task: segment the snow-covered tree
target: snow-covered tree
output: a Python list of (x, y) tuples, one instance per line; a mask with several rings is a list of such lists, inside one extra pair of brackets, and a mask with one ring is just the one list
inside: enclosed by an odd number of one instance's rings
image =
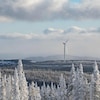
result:
[(40, 90), (38, 86), (37, 88), (37, 84), (36, 86), (34, 83), (33, 81), (32, 84), (29, 85), (29, 100), (41, 100)]
[(51, 91), (50, 92), (51, 100), (57, 100), (57, 96), (58, 96), (56, 87), (55, 86), (52, 81), (51, 84)]
[(90, 88), (90, 100), (94, 100), (94, 77), (92, 73), (91, 77)]
[(79, 96), (79, 86), (80, 88), (79, 83), (80, 85), (79, 76), (79, 69), (77, 69), (75, 80), (73, 84), (72, 95), (72, 100), (79, 100), (80, 99)]
[(87, 99), (88, 91), (89, 91), (88, 88), (89, 90), (87, 79), (88, 78), (84, 77), (83, 69), (83, 65), (81, 64), (80, 63), (79, 70), (79, 84), (80, 82), (79, 87), (79, 95), (81, 100), (83, 100)]
[(73, 81), (72, 82), (72, 87), (73, 85), (72, 90), (72, 94), (71, 99), (74, 100), (86, 100), (88, 91), (88, 85), (87, 80), (84, 76), (83, 69), (83, 67), (81, 63), (78, 69), (77, 67), (76, 73), (75, 70), (73, 70), (74, 69), (72, 65), (72, 69), (72, 70), (74, 74), (75, 75), (73, 79), (73, 77), (71, 77)]
[(95, 61), (93, 73), (91, 77), (90, 90), (90, 100), (100, 100), (100, 76), (98, 66), (96, 61)]
[(93, 69), (94, 69), (93, 72), (95, 82), (96, 81), (98, 81), (100, 77), (99, 72), (98, 66), (96, 61), (95, 61)]
[(70, 74), (71, 78), (70, 76), (70, 81), (73, 83), (75, 81), (76, 75), (74, 64), (72, 64), (71, 73)]
[(66, 100), (67, 96), (67, 90), (65, 78), (64, 79), (63, 75), (62, 73), (59, 80), (59, 84), (58, 95), (60, 97), (57, 97), (61, 100)]
[(40, 93), (42, 98), (40, 99), (42, 100), (46, 100), (46, 84), (47, 83), (43, 82), (43, 86), (41, 88)]
[(64, 76), (63, 78), (63, 74), (61, 74), (59, 81), (59, 85), (61, 89), (66, 89), (66, 82)]
[(11, 100), (15, 99), (14, 98), (14, 76), (11, 76)]
[(7, 100), (6, 97), (6, 76), (5, 74), (2, 78), (1, 87), (1, 98), (0, 99), (3, 100)]
[(28, 100), (28, 94), (29, 96), (27, 83), (26, 79), (23, 69), (23, 65), (21, 60), (18, 61), (18, 66), (17, 67), (18, 71), (19, 83), (20, 95), (21, 93), (20, 98), (20, 100)]
[(6, 81), (6, 96), (7, 100), (12, 100), (12, 94), (11, 96), (12, 89), (11, 76), (10, 74)]
[(19, 84), (19, 79), (17, 69), (15, 67), (14, 76), (14, 89), (13, 93), (14, 91), (13, 100), (20, 100), (20, 97), (21, 93), (20, 95)]
[(0, 69), (0, 80), (2, 78), (1, 71)]
[(46, 100), (50, 100), (51, 98), (51, 94), (50, 96), (51, 89), (49, 85), (47, 85), (46, 90)]
[(70, 75), (68, 79), (68, 85), (67, 92), (67, 96), (69, 100), (72, 99), (72, 91), (73, 93), (72, 89), (73, 91), (73, 86), (75, 83), (76, 77), (76, 73), (75, 68), (73, 63), (72, 65), (72, 69), (71, 67)]

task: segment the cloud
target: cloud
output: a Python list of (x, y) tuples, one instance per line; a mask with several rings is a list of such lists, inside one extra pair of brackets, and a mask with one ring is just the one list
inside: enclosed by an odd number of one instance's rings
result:
[(0, 22), (11, 22), (13, 20), (11, 18), (3, 16), (0, 16)]
[(73, 27), (69, 27), (69, 28), (65, 30), (61, 29), (49, 28), (44, 30), (43, 33), (38, 34), (36, 33), (29, 33), (25, 34), (21, 33), (11, 33), (7, 34), (9, 33), (5, 34), (0, 34), (0, 39), (16, 39), (20, 40), (18, 39), (29, 40), (33, 40), (31, 39), (40, 40), (46, 40), (51, 39), (49, 40), (56, 39), (63, 39), (67, 37), (67, 36), (71, 36), (70, 37), (74, 35), (75, 37), (75, 35), (78, 36), (76, 35), (80, 36), (85, 35), (83, 36), (88, 36), (92, 35), (90, 36), (95, 35), (93, 36), (97, 35), (96, 36), (98, 35), (99, 37), (100, 33), (99, 35), (100, 31), (100, 28), (89, 28), (87, 29), (76, 26), (71, 26)]
[(0, 34), (0, 39), (31, 39), (32, 38), (31, 34), (26, 34), (16, 33), (13, 33), (9, 34)]
[(67, 33), (86, 33), (87, 30), (83, 28), (81, 28), (77, 26), (73, 26), (69, 28), (64, 32)]
[(2, 16), (6, 18), (6, 17), (15, 20), (19, 20), (36, 21), (51, 20), (60, 19), (78, 19), (76, 20), (83, 19), (100, 19), (100, 0), (83, 0), (79, 3), (75, 4), (71, 2), (69, 1), (71, 0), (4, 0), (0, 1), (0, 16)]
[(61, 29), (49, 28), (44, 30), (44, 33), (47, 34), (61, 34), (59, 35), (63, 34), (61, 35), (70, 34), (77, 34), (75, 33), (82, 34), (96, 34), (100, 33), (100, 27), (96, 28), (87, 28), (89, 29), (79, 27), (77, 26), (74, 26), (70, 27), (65, 30)]
[(49, 28), (45, 30), (44, 31), (45, 34), (56, 33), (64, 33), (64, 30), (63, 29), (59, 29)]
[(88, 29), (88, 32), (96, 33), (100, 33), (100, 27), (98, 28), (92, 28)]

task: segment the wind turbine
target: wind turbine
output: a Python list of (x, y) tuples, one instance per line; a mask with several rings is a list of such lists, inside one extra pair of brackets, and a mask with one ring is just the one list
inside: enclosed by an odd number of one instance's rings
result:
[(64, 48), (64, 63), (66, 60), (66, 42), (67, 44), (69, 40), (67, 40), (63, 42)]

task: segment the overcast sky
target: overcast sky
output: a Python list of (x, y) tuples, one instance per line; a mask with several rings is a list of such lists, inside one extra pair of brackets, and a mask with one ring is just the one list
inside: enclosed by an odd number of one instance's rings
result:
[(67, 54), (72, 55), (83, 56), (87, 56), (100, 57), (100, 0), (0, 0), (0, 52), (0, 58), (4, 59), (17, 58), (23, 58), (33, 56), (38, 56), (59, 55), (63, 55), (63, 46), (62, 42), (68, 39), (69, 39), (69, 41), (67, 45)]

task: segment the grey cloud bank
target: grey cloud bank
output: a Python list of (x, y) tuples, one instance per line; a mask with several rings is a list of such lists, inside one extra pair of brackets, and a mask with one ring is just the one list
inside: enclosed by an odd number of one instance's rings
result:
[(60, 19), (76, 19), (80, 20), (89, 19), (100, 19), (100, 0), (83, 0), (79, 3), (75, 4), (71, 3), (70, 0), (4, 0), (0, 1), (0, 18), (2, 22), (2, 18), (5, 21), (13, 19), (14, 20), (19, 20), (36, 21), (51, 20)]

